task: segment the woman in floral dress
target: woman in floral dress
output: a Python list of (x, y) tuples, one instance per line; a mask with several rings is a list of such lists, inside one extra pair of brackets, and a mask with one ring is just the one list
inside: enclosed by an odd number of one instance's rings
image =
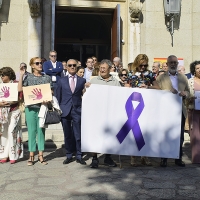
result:
[[(0, 104), (0, 161), (1, 163), (5, 163), (9, 161), (10, 159), (10, 163), (13, 164), (17, 161), (16, 160), (23, 157), (23, 152), (22, 135), (21, 122), (20, 118), (21, 116), (19, 108), (19, 104), (18, 101), (9, 102), (7, 101), (1, 101)], [(15, 83), (16, 75), (15, 77), (15, 72), (9, 67), (4, 67), (0, 69), (0, 75), (3, 82), (4, 83)], [(21, 98), (21, 94), (19, 98)]]

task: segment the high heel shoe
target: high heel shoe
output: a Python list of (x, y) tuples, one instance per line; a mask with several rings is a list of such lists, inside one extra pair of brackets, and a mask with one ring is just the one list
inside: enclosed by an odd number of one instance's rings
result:
[[(48, 163), (44, 161), (43, 155), (39, 155), (38, 158), (38, 162), (44, 165), (47, 165)], [(42, 157), (42, 161), (41, 162), (40, 157)]]
[(34, 156), (30, 156), (30, 157), (27, 163), (28, 166), (32, 166), (34, 163)]
[(8, 162), (8, 158), (0, 160), (0, 163), (4, 163)]

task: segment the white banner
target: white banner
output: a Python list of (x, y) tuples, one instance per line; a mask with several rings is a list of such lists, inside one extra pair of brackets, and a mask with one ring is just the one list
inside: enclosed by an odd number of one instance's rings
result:
[(114, 154), (125, 155), (144, 156), (155, 157), (178, 158), (179, 156), (182, 108), (182, 100), (179, 96), (167, 91), (148, 89), (130, 88), (98, 85), (92, 84), (87, 90), (83, 97), (82, 107), (81, 140), (82, 152), (92, 152)]

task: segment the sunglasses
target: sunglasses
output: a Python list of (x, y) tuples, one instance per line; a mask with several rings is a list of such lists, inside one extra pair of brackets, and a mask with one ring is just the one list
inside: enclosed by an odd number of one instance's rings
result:
[(39, 64), (42, 65), (42, 62), (35, 62), (34, 64), (38, 66)]
[(75, 64), (68, 64), (68, 67), (73, 67), (71, 66), (75, 67), (78, 65)]
[(7, 75), (1, 74), (0, 77), (5, 77)]
[(144, 64), (146, 65), (142, 64), (138, 66), (141, 66), (139, 67), (145, 66), (143, 67), (148, 67), (148, 64)]
[(28, 66), (23, 65), (25, 66), (20, 66), (26, 68)]
[(55, 55), (50, 55), (50, 57), (58, 57)]
[(127, 74), (122, 74), (119, 76), (127, 76)]

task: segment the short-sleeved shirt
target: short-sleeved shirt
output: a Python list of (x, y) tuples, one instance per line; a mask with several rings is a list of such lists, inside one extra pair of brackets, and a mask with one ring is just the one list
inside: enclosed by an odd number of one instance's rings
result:
[(148, 86), (151, 86), (156, 79), (155, 75), (154, 73), (150, 71), (147, 71), (143, 73), (139, 72), (136, 72), (133, 76), (132, 73), (129, 73), (129, 82), (131, 86), (131, 87), (135, 88), (133, 87), (140, 87), (141, 84), (144, 84)]
[(109, 78), (109, 79), (106, 80), (104, 79), (100, 76), (95, 77), (92, 79), (91, 79), (90, 83), (93, 84), (105, 85), (114, 86), (120, 86), (121, 88), (121, 86), (118, 80), (116, 79), (111, 75)]
[[(44, 74), (41, 76), (36, 76), (33, 74), (28, 74), (23, 81), (23, 85), (24, 87), (29, 86), (44, 84), (50, 83), (51, 88), (52, 88), (52, 84), (51, 77), (45, 74)], [(34, 104), (36, 105), (31, 105), (27, 107), (35, 108), (38, 108), (42, 105), (40, 104)]]

